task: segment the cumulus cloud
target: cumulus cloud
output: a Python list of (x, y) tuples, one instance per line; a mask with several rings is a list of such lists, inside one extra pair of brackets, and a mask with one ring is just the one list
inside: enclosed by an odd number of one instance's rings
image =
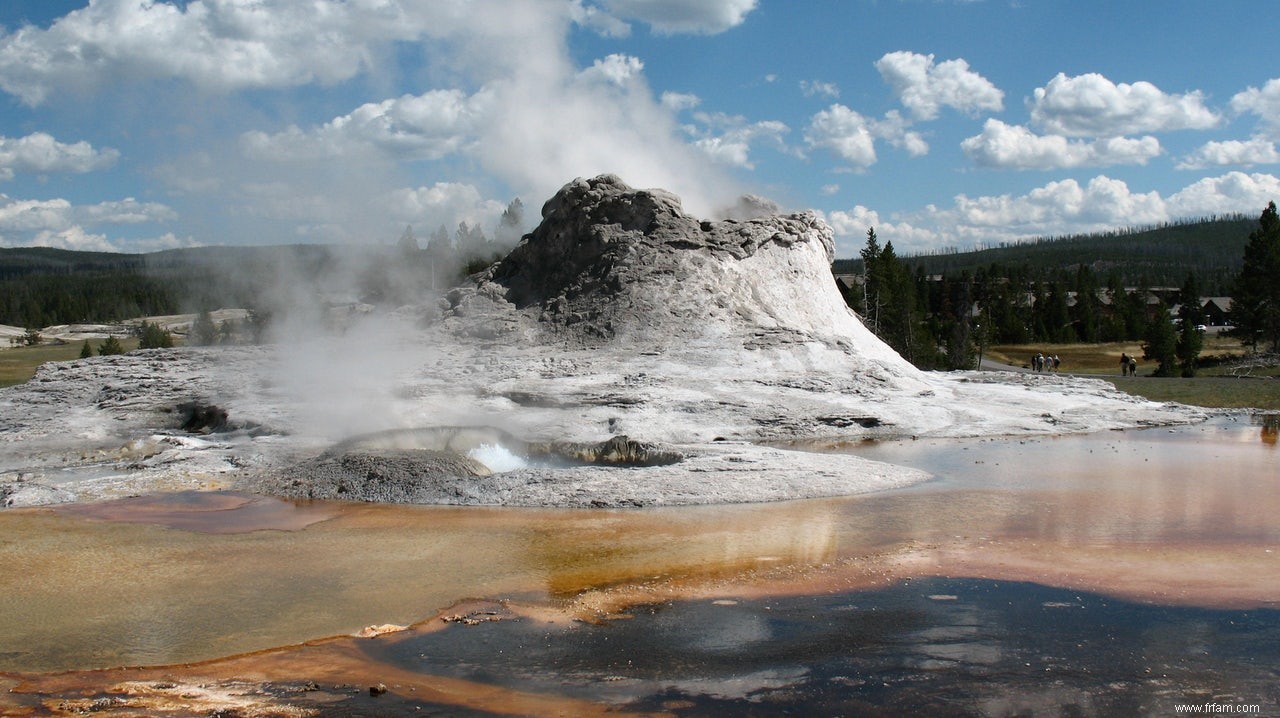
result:
[(741, 24), (757, 4), (757, 0), (699, 0), (695, 2), (684, 0), (604, 0), (603, 7), (615, 16), (647, 23), (658, 35), (693, 34), (709, 35), (723, 32)]
[(1205, 105), (1202, 93), (1194, 91), (1179, 95), (1165, 93), (1149, 82), (1115, 83), (1100, 74), (1092, 73), (1071, 77), (1059, 72), (1045, 87), (1036, 89), (1031, 104), (1032, 123), (1049, 133), (1070, 136), (1115, 137), (1142, 133), (1190, 129), (1208, 129), (1218, 125), (1222, 119)]
[(16, 199), (0, 194), (0, 232), (64, 231), (82, 223), (92, 226), (107, 225), (136, 224), (169, 221), (177, 218), (177, 214), (164, 204), (139, 202), (132, 198), (78, 206), (63, 198), (43, 200)]
[(951, 247), (965, 248), (1047, 236), (1104, 231), (1116, 228), (1158, 224), (1184, 218), (1236, 212), (1255, 214), (1280, 194), (1280, 178), (1270, 174), (1231, 172), (1220, 176), (1201, 179), (1166, 197), (1155, 191), (1134, 191), (1125, 182), (1100, 174), (1083, 185), (1073, 179), (1050, 182), (1020, 195), (1008, 194), (973, 197), (959, 194), (948, 208), (929, 205), (920, 210), (886, 218), (871, 209), (858, 205), (852, 209), (827, 212), (825, 217), (837, 234), (838, 256), (854, 256), (865, 240), (866, 228), (874, 226), (881, 242), (892, 241), (901, 253), (920, 252)]
[(591, 68), (585, 70), (579, 75), (586, 80), (599, 80), (619, 86), (623, 86), (642, 75), (643, 63), (639, 58), (621, 54), (611, 54), (605, 58), (595, 60)]
[(833, 104), (828, 108), (814, 115), (805, 134), (805, 141), (810, 148), (828, 150), (857, 172), (866, 169), (878, 161), (874, 142), (878, 139), (905, 150), (912, 156), (918, 156), (928, 153), (928, 145), (920, 134), (909, 129), (910, 124), (896, 112), (889, 112), (882, 121), (868, 118), (853, 110), (840, 104)]
[(1074, 140), (1058, 135), (1037, 135), (1025, 127), (1012, 126), (993, 118), (986, 121), (981, 134), (967, 138), (961, 142), (961, 148), (968, 157), (980, 166), (1013, 169), (1046, 169), (1125, 164), (1143, 164), (1162, 153), (1159, 141), (1153, 135), (1135, 139), (1114, 137), (1090, 141)]
[(754, 165), (750, 158), (752, 145), (764, 143), (786, 151), (784, 137), (791, 130), (785, 123), (774, 121), (749, 122), (745, 117), (718, 113), (700, 113), (694, 116), (701, 126), (686, 125), (685, 131), (695, 138), (692, 144), (715, 162), (731, 167), (753, 169)]
[(465, 222), (472, 226), (490, 227), (495, 224), (506, 207), (500, 202), (485, 199), (475, 186), (462, 183), (440, 182), (428, 187), (404, 188), (391, 192), (386, 201), (387, 210), (398, 223), (420, 225), (431, 231), (442, 225), (451, 232), (461, 223)]
[(322, 159), (356, 155), (376, 151), (395, 157), (414, 159), (438, 159), (461, 151), (466, 144), (473, 141), (488, 110), (489, 96), (484, 92), (469, 96), (459, 90), (431, 90), (421, 95), (407, 95), (374, 103), (367, 103), (316, 128), (306, 130), (293, 126), (278, 133), (250, 132), (242, 136), (241, 143), (246, 154), (257, 159), (286, 160)]
[(867, 119), (857, 112), (839, 104), (834, 104), (828, 108), (814, 115), (805, 134), (805, 140), (810, 147), (828, 150), (840, 159), (856, 169), (864, 169), (875, 163), (877, 159), (871, 127)]
[(49, 229), (64, 229), (71, 224), (72, 204), (65, 199), (39, 200), (14, 199), (0, 193), (0, 232), (20, 232)]
[(1270, 174), (1258, 173), (1251, 174), (1235, 171), (1220, 176), (1201, 179), (1169, 197), (1168, 204), (1170, 217), (1201, 216), (1235, 212), (1256, 215), (1270, 202), (1280, 196), (1280, 178)]
[[(89, 231), (86, 227), (139, 224), (172, 220), (178, 215), (163, 204), (139, 202), (133, 198), (78, 206), (63, 198), (42, 200), (16, 199), (0, 193), (0, 246), (36, 246), (85, 251), (121, 252), (121, 246), (109, 240), (106, 235)], [(144, 240), (139, 243), (129, 242), (132, 251), (148, 251), (176, 246), (194, 246), (193, 239), (180, 240), (168, 233), (169, 240)]]
[(857, 257), (859, 252), (865, 245), (867, 230), (874, 228), (881, 243), (892, 242), (897, 252), (914, 247), (925, 248), (939, 244), (939, 232), (923, 227), (917, 227), (906, 221), (890, 221), (874, 210), (861, 205), (856, 205), (851, 209), (821, 213), (822, 218), (832, 227), (835, 237), (837, 257)]
[(375, 44), (391, 40), (411, 40), (425, 31), (431, 16), (450, 12), (444, 7), (429, 10), (395, 2), (320, 0), (308, 3), (273, 0), (250, 2), (199, 0), (182, 4), (149, 0), (98, 0), (68, 14), (45, 29), (27, 26), (0, 38), (0, 87), (29, 104), (39, 104), (54, 90), (66, 86), (87, 88), (106, 78), (138, 80), (178, 78), (207, 89), (226, 90), (255, 87), (286, 87), (314, 82), (333, 83), (350, 78), (369, 67)]
[(38, 233), (27, 246), (46, 247), (78, 251), (115, 252), (120, 250), (103, 235), (89, 233), (79, 226), (73, 226), (59, 230), (45, 230)]
[(1280, 163), (1280, 152), (1273, 141), (1260, 137), (1256, 137), (1246, 141), (1233, 140), (1223, 141), (1210, 141), (1181, 159), (1175, 166), (1179, 169), (1198, 169), (1233, 165), (1246, 167), (1261, 164), (1273, 164)]
[(1262, 126), (1276, 135), (1280, 135), (1280, 78), (1270, 80), (1260, 89), (1252, 86), (1232, 97), (1230, 105), (1233, 111), (1240, 113), (1251, 113), (1259, 116)]
[(83, 141), (70, 144), (60, 142), (47, 133), (37, 132), (21, 138), (11, 138), (0, 136), (0, 180), (9, 180), (19, 173), (45, 174), (58, 173), (86, 173), (110, 167), (118, 160), (119, 152), (111, 148), (95, 149), (90, 143)]
[(893, 89), (897, 97), (917, 120), (934, 120), (945, 106), (970, 114), (975, 114), (982, 111), (999, 111), (1003, 109), (1003, 92), (983, 76), (973, 71), (964, 59), (956, 59), (935, 63), (934, 54), (924, 55), (903, 50), (884, 55), (874, 64), (882, 77)]

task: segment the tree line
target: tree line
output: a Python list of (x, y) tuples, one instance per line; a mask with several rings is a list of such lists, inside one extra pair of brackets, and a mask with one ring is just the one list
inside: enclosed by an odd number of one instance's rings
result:
[[(1072, 267), (996, 261), (937, 274), (928, 272), (929, 263), (899, 258), (890, 242), (882, 246), (872, 227), (857, 262), (843, 264), (855, 280), (842, 286), (846, 300), (873, 332), (919, 368), (971, 369), (983, 344), (1079, 343), (1143, 341), (1147, 359), (1157, 361), (1157, 376), (1194, 375), (1204, 338), (1198, 329), (1206, 321), (1200, 301), (1206, 290), (1195, 269), (1185, 269), (1178, 288), (1152, 287), (1141, 274), (1135, 286), (1125, 281), (1132, 276), (1120, 271), (1097, 272), (1092, 263), (1077, 263)], [(1234, 333), (1254, 348), (1280, 348), (1280, 219), (1272, 202), (1255, 223), (1256, 229), (1234, 242), (1240, 256), (1229, 265), (1237, 267), (1224, 288), (1233, 296), (1231, 319)]]
[[(1231, 294), (1231, 286), (1240, 270), (1246, 237), (1256, 224), (1256, 217), (1230, 215), (1187, 220), (1150, 227), (1123, 229), (1105, 232), (1038, 239), (963, 252), (953, 249), (899, 257), (914, 271), (920, 267), (928, 275), (957, 275), (966, 270), (972, 273), (992, 265), (1015, 266), (1025, 265), (1039, 271), (1059, 270), (1070, 271), (1079, 266), (1087, 266), (1104, 282), (1114, 273), (1125, 286), (1180, 286), (1188, 271), (1195, 272), (1206, 295), (1222, 296)], [(857, 273), (861, 259), (836, 260), (833, 270), (838, 274)]]
[(395, 243), (363, 246), (310, 245), (201, 247), (136, 255), (73, 251), (44, 248), (0, 248), (0, 324), (27, 328), (79, 323), (111, 323), (138, 317), (196, 312), (221, 307), (253, 308), (260, 317), (278, 315), (299, 304), (322, 306), (338, 296), (374, 305), (401, 305), (415, 302), (457, 284), (464, 276), (492, 264), (519, 241), (524, 207), (518, 198), (509, 203), (490, 237), (480, 225), (463, 221), (452, 233), (442, 225), (421, 245), (409, 226)]

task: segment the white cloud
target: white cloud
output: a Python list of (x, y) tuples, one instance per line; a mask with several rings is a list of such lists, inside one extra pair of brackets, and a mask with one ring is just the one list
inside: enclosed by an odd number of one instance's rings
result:
[(71, 144), (62, 143), (47, 133), (37, 132), (21, 138), (11, 138), (0, 136), (0, 180), (12, 179), (17, 173), (47, 174), (54, 173), (85, 173), (109, 167), (115, 163), (120, 153), (112, 148), (94, 149), (90, 143), (82, 141)]
[(39, 200), (13, 199), (0, 193), (0, 232), (28, 231), (50, 229), (65, 229), (71, 225), (72, 204), (66, 199)]
[(79, 226), (73, 226), (59, 230), (46, 230), (38, 233), (27, 246), (48, 247), (77, 251), (116, 252), (120, 250), (109, 241), (105, 235), (92, 234), (87, 232)]
[(935, 64), (933, 54), (925, 55), (904, 51), (885, 54), (874, 64), (882, 77), (894, 90), (897, 97), (917, 120), (934, 120), (943, 107), (950, 107), (969, 114), (975, 114), (981, 111), (999, 111), (1003, 109), (1003, 92), (983, 76), (971, 70), (967, 62), (960, 58)]
[(1280, 163), (1280, 152), (1273, 141), (1260, 137), (1256, 137), (1246, 141), (1233, 140), (1223, 141), (1210, 141), (1180, 160), (1175, 167), (1179, 169), (1198, 169), (1234, 165), (1246, 167), (1261, 164), (1273, 164)]
[(582, 4), (582, 0), (572, 0), (570, 7), (572, 20), (577, 24), (592, 30), (598, 34), (606, 37), (623, 38), (630, 36), (631, 28), (629, 24), (606, 11), (594, 6)]
[(74, 214), (77, 222), (91, 225), (110, 224), (136, 224), (176, 220), (178, 216), (176, 212), (164, 204), (151, 202), (140, 202), (131, 197), (118, 201), (109, 201), (75, 208)]
[(903, 221), (892, 222), (885, 219), (876, 211), (861, 205), (855, 205), (851, 210), (838, 210), (822, 214), (823, 219), (831, 226), (835, 234), (836, 256), (843, 258), (855, 258), (865, 245), (867, 230), (874, 228), (881, 245), (891, 241), (895, 247), (895, 252), (901, 254), (904, 248), (933, 246), (939, 242), (939, 233), (924, 227), (918, 227)]
[(619, 54), (611, 54), (605, 58), (595, 60), (592, 67), (583, 71), (579, 76), (589, 80), (601, 80), (620, 87), (642, 76), (643, 68), (643, 62), (638, 58), (631, 56)]
[(39, 105), (51, 95), (71, 90), (91, 91), (121, 83), (177, 79), (206, 91), (226, 92), (250, 88), (282, 88), (316, 84), (333, 85), (373, 71), (393, 44), (421, 42), (425, 52), (438, 53), (441, 63), (457, 62), (488, 77), (498, 76), (523, 63), (549, 67), (565, 61), (557, 46), (566, 27), (575, 20), (592, 23), (594, 28), (618, 27), (618, 23), (570, 2), (474, 0), (464, 3), (402, 0), (192, 0), (98, 0), (67, 14), (47, 28), (27, 26), (7, 34), (0, 30), (0, 88), (30, 105)]
[(757, 6), (757, 0), (698, 0), (691, 2), (687, 0), (604, 0), (603, 5), (614, 15), (643, 22), (649, 25), (659, 34), (697, 34), (708, 35), (721, 33), (742, 23), (746, 17)]
[(507, 206), (499, 202), (484, 199), (480, 191), (472, 185), (460, 183), (440, 182), (429, 187), (403, 188), (392, 192), (386, 200), (387, 211), (401, 224), (414, 224), (422, 227), (422, 235), (427, 236), (442, 224), (451, 234), (462, 221), (490, 232)]
[(697, 95), (688, 93), (668, 92), (663, 92), (661, 96), (661, 103), (663, 107), (674, 112), (689, 110), (698, 106), (701, 101)]
[(721, 113), (700, 113), (695, 114), (695, 119), (703, 124), (702, 128), (686, 125), (686, 131), (695, 137), (693, 144), (715, 162), (727, 166), (748, 169), (754, 169), (750, 156), (751, 146), (764, 142), (786, 152), (784, 137), (791, 129), (782, 122), (772, 121), (749, 122), (745, 117), (728, 115)]
[(1270, 80), (1260, 89), (1251, 86), (1231, 98), (1231, 109), (1238, 113), (1252, 113), (1259, 117), (1263, 126), (1273, 133), (1280, 134), (1280, 78)]
[(1231, 172), (1217, 177), (1203, 178), (1166, 197), (1155, 191), (1135, 192), (1124, 182), (1100, 174), (1083, 185), (1072, 179), (1051, 182), (1020, 195), (1008, 194), (974, 197), (959, 194), (948, 208), (929, 205), (920, 210), (886, 218), (863, 206), (829, 212), (824, 215), (837, 234), (838, 256), (853, 257), (865, 241), (866, 228), (874, 226), (881, 243), (892, 241), (899, 253), (913, 253), (952, 247), (966, 248), (1041, 237), (1112, 230), (1116, 228), (1152, 225), (1184, 218), (1234, 213), (1256, 214), (1280, 193), (1280, 179), (1273, 175)]
[(1090, 141), (1074, 140), (1058, 135), (1037, 135), (1025, 127), (1009, 125), (997, 119), (987, 119), (981, 134), (967, 138), (960, 143), (965, 154), (977, 164), (985, 167), (1020, 169), (1046, 169), (1125, 164), (1143, 164), (1162, 153), (1159, 141), (1153, 135), (1136, 139), (1115, 137)]
[(896, 148), (904, 149), (910, 156), (915, 157), (926, 155), (929, 150), (929, 146), (920, 133), (910, 130), (911, 123), (895, 110), (888, 111), (883, 119), (872, 123), (872, 130), (876, 137), (886, 141)]
[(839, 104), (834, 104), (828, 108), (814, 115), (804, 137), (810, 147), (826, 149), (856, 169), (864, 169), (875, 163), (877, 159), (871, 127), (867, 119), (857, 112)]
[(1142, 133), (1190, 129), (1208, 129), (1218, 125), (1221, 118), (1205, 105), (1202, 93), (1195, 91), (1179, 95), (1166, 94), (1150, 82), (1122, 83), (1116, 84), (1100, 74), (1092, 73), (1071, 77), (1059, 72), (1045, 87), (1036, 89), (1031, 105), (1031, 117), (1034, 124), (1049, 133), (1070, 136), (1115, 137)]
[(85, 88), (108, 78), (142, 79), (181, 78), (208, 89), (227, 90), (249, 87), (284, 87), (315, 82), (332, 83), (348, 79), (369, 66), (372, 43), (390, 39), (411, 39), (422, 31), (423, 12), (406, 10), (396, 2), (317, 0), (307, 3), (272, 0), (245, 2), (234, 0), (197, 0), (183, 4), (146, 0), (97, 0), (86, 7), (69, 13), (45, 29), (28, 26), (0, 38), (0, 87), (30, 104), (40, 104), (49, 93), (66, 86)]
[(1171, 217), (1206, 216), (1215, 214), (1238, 213), (1256, 215), (1270, 202), (1280, 197), (1280, 179), (1274, 175), (1258, 173), (1251, 174), (1235, 171), (1216, 177), (1202, 179), (1170, 196), (1168, 202)]
[(36, 200), (16, 199), (0, 194), (0, 232), (60, 232), (81, 225), (97, 226), (102, 225), (135, 224), (169, 221), (177, 218), (177, 214), (170, 208), (160, 203), (143, 203), (131, 198), (88, 205), (77, 206), (65, 199)]
[(824, 96), (833, 99), (839, 98), (840, 93), (839, 88), (833, 83), (814, 80), (800, 80), (800, 86), (802, 94), (807, 97), (820, 96)]
[(407, 95), (374, 103), (366, 103), (347, 115), (340, 116), (317, 128), (304, 130), (295, 126), (274, 134), (257, 131), (247, 133), (240, 138), (244, 152), (254, 159), (301, 160), (355, 156), (372, 151), (403, 159), (437, 159), (459, 152), (474, 139), (488, 112), (489, 96), (482, 92), (470, 97), (458, 90), (435, 90), (419, 95)]
[(910, 123), (895, 111), (891, 111), (881, 120), (870, 119), (851, 109), (840, 104), (833, 104), (829, 108), (814, 115), (805, 134), (805, 141), (810, 148), (823, 149), (829, 151), (848, 164), (855, 171), (862, 171), (876, 162), (875, 139), (885, 141), (908, 152), (913, 157), (927, 154), (929, 148), (927, 143), (919, 133), (909, 129)]

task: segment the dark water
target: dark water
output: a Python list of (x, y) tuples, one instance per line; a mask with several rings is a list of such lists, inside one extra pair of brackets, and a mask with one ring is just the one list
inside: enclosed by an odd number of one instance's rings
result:
[[(884, 590), (732, 602), (679, 601), (636, 607), (631, 618), (550, 631), (540, 624), (516, 620), (464, 625), (391, 643), (373, 642), (367, 650), (370, 660), (420, 673), (455, 677), (522, 691), (603, 701), (625, 710), (695, 716), (813, 715), (1034, 716), (1116, 716), (1175, 715), (1177, 704), (1259, 706), (1259, 715), (1276, 715), (1280, 702), (1280, 610), (1229, 611), (1151, 606), (1031, 584), (936, 578), (903, 582)], [(413, 702), (387, 701), (381, 707), (415, 714)]]

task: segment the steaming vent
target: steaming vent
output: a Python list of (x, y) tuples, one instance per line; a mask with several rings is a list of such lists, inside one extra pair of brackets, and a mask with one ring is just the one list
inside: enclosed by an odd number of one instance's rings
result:
[(529, 463), (526, 458), (514, 452), (500, 444), (483, 444), (466, 452), (469, 457), (481, 463), (493, 473), (503, 473), (529, 467)]
[(340, 443), (321, 455), (301, 462), (271, 478), (268, 492), (289, 497), (373, 502), (478, 505), (503, 503), (502, 495), (522, 471), (552, 472), (584, 466), (639, 468), (674, 464), (684, 459), (681, 453), (619, 435), (602, 442), (526, 442), (492, 427), (435, 427), (395, 430), (356, 437)]

